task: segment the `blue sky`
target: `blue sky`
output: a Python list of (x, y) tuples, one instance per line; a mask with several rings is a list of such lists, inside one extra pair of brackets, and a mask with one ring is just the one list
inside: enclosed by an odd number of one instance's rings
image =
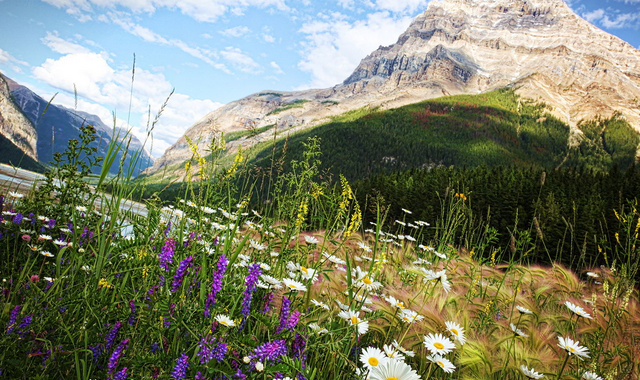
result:
[[(292, 90), (332, 86), (344, 80), (364, 57), (379, 46), (393, 44), (415, 16), (426, 10), (428, 0), (53, 0), (0, 0), (0, 71), (48, 99), (57, 93), (54, 102), (99, 115), (110, 126), (115, 113), (117, 126), (128, 127), (139, 137), (144, 137), (149, 112), (154, 116), (171, 91), (175, 91), (154, 131), (153, 155), (158, 157), (196, 121), (220, 105), (263, 90)], [(581, 16), (607, 32), (617, 35), (636, 47), (640, 47), (640, 0), (571, 0), (569, 5)], [(134, 53), (136, 58), (135, 81), (131, 82)]]

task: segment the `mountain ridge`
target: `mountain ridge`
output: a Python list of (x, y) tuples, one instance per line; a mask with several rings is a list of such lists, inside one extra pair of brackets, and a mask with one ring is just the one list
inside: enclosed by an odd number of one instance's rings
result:
[[(549, 104), (552, 113), (570, 125), (575, 135), (581, 134), (576, 125), (582, 120), (621, 114), (636, 130), (640, 129), (640, 52), (624, 41), (597, 28), (575, 14), (562, 0), (521, 0), (513, 1), (443, 0), (430, 2), (425, 12), (417, 17), (394, 45), (380, 47), (363, 59), (350, 76), (342, 83), (330, 88), (291, 92), (266, 92), (256, 93), (228, 104), (212, 112), (193, 125), (185, 134), (194, 141), (200, 141), (201, 154), (205, 153), (207, 142), (225, 132), (275, 125), (278, 132), (290, 133), (323, 123), (333, 116), (362, 107), (393, 108), (423, 100), (448, 95), (481, 93), (505, 87), (514, 87), (521, 96)], [(183, 136), (159, 158), (148, 173), (190, 158), (190, 152)], [(297, 101), (297, 106), (274, 113)]]

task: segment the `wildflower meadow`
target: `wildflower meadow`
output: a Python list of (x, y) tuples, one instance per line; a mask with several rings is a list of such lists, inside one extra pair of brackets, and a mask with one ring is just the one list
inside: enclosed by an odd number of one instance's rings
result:
[[(255, 201), (255, 188), (235, 181), (243, 167), (242, 149), (229, 166), (195, 156), (187, 168), (189, 182), (201, 181), (200, 187), (188, 186), (178, 201), (168, 203), (154, 196), (144, 200), (144, 211), (131, 209), (124, 204), (144, 185), (122, 170), (116, 177), (106, 175), (118, 150), (127, 150), (126, 144), (114, 142), (107, 157), (94, 159), (88, 145), (94, 136), (90, 126), (50, 170), (42, 184), (25, 193), (9, 186), (0, 190), (0, 268), (2, 307), (0, 314), (0, 378), (15, 379), (339, 379), (402, 380), (431, 379), (640, 379), (640, 310), (637, 286), (640, 215), (634, 203), (618, 216), (625, 229), (616, 234), (615, 251), (602, 250), (609, 265), (571, 269), (559, 264), (544, 266), (526, 263), (486, 243), (490, 237), (481, 225), (465, 229), (468, 239), (455, 236), (470, 201), (465, 194), (453, 191), (441, 199), (446, 212), (429, 220), (414, 219), (411, 205), (403, 205), (403, 219), (388, 221), (382, 204), (357, 204), (351, 185), (343, 177), (335, 184), (319, 180), (317, 168), (319, 145), (310, 139), (304, 159), (276, 179), (265, 201)], [(375, 220), (362, 220), (364, 208), (377, 210)], [(89, 167), (102, 164), (102, 175), (89, 176)], [(212, 155), (223, 147), (213, 142)]]

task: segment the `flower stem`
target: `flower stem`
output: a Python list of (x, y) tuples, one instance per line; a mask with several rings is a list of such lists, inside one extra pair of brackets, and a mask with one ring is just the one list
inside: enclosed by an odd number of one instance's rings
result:
[(560, 379), (563, 372), (568, 361), (569, 357), (568, 353), (559, 372), (558, 373), (556, 380), (558, 380)]

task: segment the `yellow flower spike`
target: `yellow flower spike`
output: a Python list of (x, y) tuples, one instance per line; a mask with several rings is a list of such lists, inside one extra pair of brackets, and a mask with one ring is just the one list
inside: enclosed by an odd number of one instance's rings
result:
[(308, 210), (308, 200), (304, 199), (301, 203), (298, 209), (298, 214), (296, 220), (296, 228), (300, 228), (304, 222), (304, 219), (305, 221)]

